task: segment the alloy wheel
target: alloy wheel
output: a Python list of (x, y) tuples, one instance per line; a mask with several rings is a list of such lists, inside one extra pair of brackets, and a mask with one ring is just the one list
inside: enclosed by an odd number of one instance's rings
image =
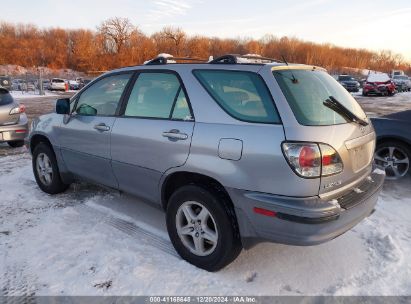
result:
[(388, 147), (382, 147), (376, 150), (374, 158), (376, 165), (381, 169), (386, 170), (386, 179), (398, 179), (406, 175), (409, 169), (410, 161), (407, 154), (404, 150), (399, 147), (390, 146)]
[(179, 208), (176, 215), (176, 225), (178, 235), (184, 246), (197, 256), (207, 256), (214, 252), (218, 241), (218, 232), (216, 223), (212, 215), (206, 207), (199, 202), (187, 201), (182, 204)]
[(51, 184), (52, 183), (53, 175), (53, 170), (51, 162), (48, 156), (44, 153), (40, 153), (37, 157), (36, 162), (36, 168), (38, 175), (39, 178), (42, 183), (47, 186)]

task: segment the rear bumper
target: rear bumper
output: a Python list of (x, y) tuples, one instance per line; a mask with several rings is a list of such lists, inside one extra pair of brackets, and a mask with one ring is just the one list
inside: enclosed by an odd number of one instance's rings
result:
[(11, 125), (5, 126), (0, 126), (0, 142), (19, 141), (24, 140), (28, 135), (29, 131), (27, 117), (22, 115), (18, 124)]
[[(237, 218), (244, 247), (249, 247), (256, 243), (263, 241), (268, 241), (293, 245), (313, 245), (322, 243), (333, 239), (349, 230), (373, 212), (386, 175), (374, 172), (356, 188), (362, 191), (353, 191), (340, 198), (329, 201), (323, 201), (319, 197), (301, 198), (293, 198), (233, 189), (227, 189), (234, 202)], [(275, 217), (264, 216), (253, 211), (255, 207), (277, 212)]]

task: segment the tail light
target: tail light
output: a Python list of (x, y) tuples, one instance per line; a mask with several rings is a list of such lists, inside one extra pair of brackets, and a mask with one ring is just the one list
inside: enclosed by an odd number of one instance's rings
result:
[(343, 168), (343, 164), (341, 159), (336, 150), (330, 146), (325, 144), (309, 143), (284, 143), (282, 145), (284, 154), (291, 168), (300, 176), (308, 178), (312, 178), (336, 174), (342, 172)]
[(11, 110), (9, 113), (9, 115), (21, 114), (25, 112), (25, 106), (23, 105), (19, 105), (19, 106), (12, 109)]

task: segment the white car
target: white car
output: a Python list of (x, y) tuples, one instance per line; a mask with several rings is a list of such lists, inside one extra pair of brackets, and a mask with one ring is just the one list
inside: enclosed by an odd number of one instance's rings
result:
[(51, 78), (49, 89), (51, 91), (57, 90), (61, 90), (65, 91), (66, 89), (66, 83), (64, 79), (57, 78), (53, 78), (52, 80)]

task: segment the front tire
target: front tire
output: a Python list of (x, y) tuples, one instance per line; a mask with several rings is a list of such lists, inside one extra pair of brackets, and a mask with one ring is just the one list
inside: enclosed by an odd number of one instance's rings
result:
[(169, 200), (166, 215), (168, 233), (174, 247), (182, 258), (192, 264), (208, 271), (216, 271), (224, 267), (230, 263), (238, 256), (242, 249), (236, 221), (234, 211), (225, 195), (217, 194), (220, 192), (203, 186), (192, 185), (188, 185), (180, 188), (173, 193)]
[(24, 145), (24, 141), (10, 141), (8, 142), (7, 142), (10, 147), (15, 148), (22, 147)]
[(65, 191), (69, 187), (70, 186), (62, 182), (56, 158), (54, 152), (49, 145), (43, 143), (39, 143), (35, 148), (33, 154), (32, 163), (34, 175), (37, 183), (41, 190), (49, 194), (57, 194)]

